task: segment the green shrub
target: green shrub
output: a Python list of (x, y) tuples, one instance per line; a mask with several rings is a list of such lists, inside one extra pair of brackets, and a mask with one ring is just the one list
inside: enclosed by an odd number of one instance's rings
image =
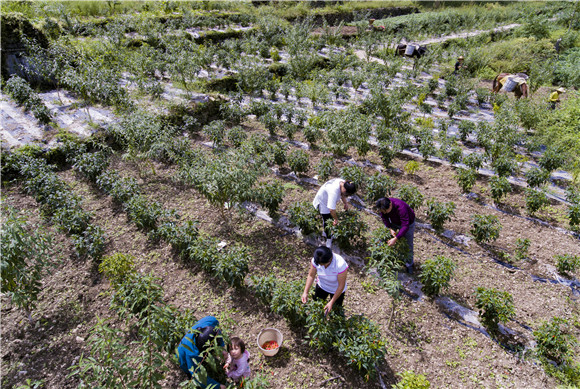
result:
[(539, 166), (547, 172), (551, 172), (563, 166), (566, 161), (566, 156), (563, 151), (553, 147), (549, 147), (543, 154), (538, 162)]
[(458, 168), (456, 171), (456, 178), (461, 189), (463, 193), (469, 193), (476, 181), (477, 177), (477, 173), (474, 169), (470, 169)]
[(530, 188), (525, 188), (525, 194), (526, 208), (529, 214), (532, 215), (542, 208), (549, 204), (549, 201), (546, 194), (543, 190), (537, 190)]
[(420, 168), (420, 166), (418, 162), (416, 161), (410, 161), (406, 163), (403, 169), (406, 173), (410, 175), (415, 175), (413, 174), (417, 173)]
[(424, 285), (423, 290), (425, 294), (433, 297), (439, 295), (440, 291), (449, 287), (456, 265), (452, 259), (440, 255), (433, 259), (427, 260), (421, 267), (421, 273), (419, 277), (421, 281)]
[(304, 202), (294, 202), (288, 209), (289, 219), (291, 223), (297, 226), (305, 236), (316, 233), (319, 233), (321, 225), (319, 220), (320, 218), (318, 211), (313, 207), (311, 202), (306, 201)]
[(305, 138), (310, 145), (313, 146), (323, 137), (322, 132), (319, 128), (318, 128), (311, 125), (304, 127), (303, 134)]
[(460, 135), (460, 140), (464, 142), (467, 140), (468, 136), (474, 132), (475, 132), (476, 128), (476, 127), (475, 123), (469, 120), (463, 120), (459, 122), (458, 128)]
[(2, 290), (16, 306), (23, 308), (29, 312), (34, 306), (38, 296), (43, 286), (41, 281), (46, 269), (54, 260), (52, 237), (42, 229), (33, 227), (24, 216), (2, 201), (0, 205), (2, 209), (2, 221), (0, 229), (0, 248), (2, 255), (0, 261), (1, 267)]
[(346, 180), (354, 183), (358, 189), (364, 188), (366, 184), (367, 177), (365, 173), (363, 168), (355, 165), (348, 165), (343, 167), (340, 171), (340, 177)]
[(339, 247), (343, 250), (351, 249), (355, 245), (364, 245), (365, 241), (364, 233), (367, 229), (367, 225), (362, 219), (360, 213), (353, 210), (347, 210), (349, 211), (342, 212), (338, 215), (339, 223), (330, 227), (331, 233)]
[(532, 168), (526, 173), (526, 177), (528, 185), (532, 188), (539, 187), (544, 184), (549, 180), (550, 175), (549, 171), (539, 168)]
[(168, 221), (160, 224), (158, 228), (150, 232), (150, 236), (154, 239), (162, 239), (170, 243), (174, 250), (181, 255), (186, 255), (185, 251), (189, 248), (190, 245), (194, 244), (199, 236), (199, 230), (196, 222), (188, 220), (182, 223), (178, 223), (175, 221)]
[(527, 238), (518, 238), (516, 241), (516, 245), (515, 252), (517, 261), (518, 260), (523, 260), (528, 258), (528, 252), (530, 245), (530, 240)]
[(380, 141), (379, 143), (379, 147), (378, 152), (384, 167), (387, 168), (390, 166), (395, 157), (397, 152), (396, 149), (387, 143)]
[(334, 158), (326, 156), (322, 157), (318, 164), (315, 167), (318, 177), (318, 182), (326, 182), (333, 173), (334, 167)]
[(570, 327), (567, 320), (559, 317), (553, 317), (550, 321), (546, 321), (536, 330), (533, 333), (537, 343), (536, 352), (541, 359), (551, 360), (557, 364), (561, 364), (565, 362), (570, 361), (574, 354), (573, 349), (576, 345), (577, 341), (573, 335), (569, 333)]
[(424, 197), (417, 187), (410, 184), (403, 184), (398, 190), (398, 197), (406, 203), (416, 212), (423, 205)]
[(498, 176), (502, 177), (506, 177), (511, 175), (516, 170), (513, 159), (508, 156), (501, 156), (493, 160), (492, 165), (494, 171)]
[(426, 213), (427, 217), (431, 223), (432, 227), (438, 232), (442, 232), (444, 223), (451, 220), (451, 218), (455, 213), (455, 209), (456, 207), (454, 202), (439, 202), (432, 198), (427, 200), (427, 206)]
[(309, 168), (309, 157), (307, 152), (303, 150), (292, 150), (288, 155), (287, 160), (289, 166), (290, 166), (291, 170), (298, 174), (307, 172)]
[(398, 240), (394, 246), (388, 246), (388, 241), (393, 237), (388, 229), (382, 226), (373, 232), (370, 246), (368, 250), (369, 254), (369, 259), (368, 266), (369, 271), (375, 271), (379, 277), (379, 283), (384, 288), (383, 280), (387, 280), (390, 273), (395, 272), (401, 268), (406, 260), (409, 252), (406, 239)]
[(489, 331), (493, 333), (497, 332), (499, 323), (505, 323), (515, 317), (515, 308), (513, 302), (513, 297), (508, 292), (504, 292), (491, 288), (478, 287), (476, 290), (476, 307), (479, 309), (479, 313), (482, 318), (483, 323)]
[(129, 276), (135, 272), (135, 267), (134, 258), (132, 255), (120, 253), (116, 253), (109, 256), (104, 257), (99, 267), (99, 272), (103, 273), (110, 281), (112, 285), (117, 285), (123, 283)]
[(264, 208), (266, 208), (270, 217), (277, 220), (278, 216), (279, 207), (283, 200), (285, 192), (282, 183), (278, 181), (271, 182), (260, 182), (256, 187), (252, 188), (252, 192), (250, 196), (251, 200), (257, 203)]
[(574, 273), (580, 266), (580, 256), (566, 254), (564, 255), (557, 255), (555, 258), (557, 261), (556, 267), (559, 273), (565, 274), (568, 273)]
[(396, 182), (387, 175), (382, 175), (378, 172), (373, 175), (366, 178), (366, 187), (365, 185), (366, 195), (365, 200), (371, 204), (377, 200), (382, 197), (390, 197), (391, 193), (396, 186)]
[(251, 259), (251, 257), (248, 247), (237, 245), (228, 248), (225, 254), (220, 255), (219, 260), (213, 263), (211, 273), (226, 281), (226, 282), (232, 286), (242, 286), (245, 278), (249, 270), (248, 264)]
[(473, 152), (463, 157), (463, 163), (472, 169), (477, 170), (482, 167), (484, 161), (484, 157), (483, 155), (476, 152)]
[(473, 215), (471, 224), (471, 228), (470, 232), (478, 243), (488, 243), (496, 240), (499, 236), (502, 226), (499, 221), (498, 217), (494, 215)]
[(397, 374), (401, 379), (397, 384), (393, 385), (392, 389), (430, 389), (430, 383), (423, 374), (417, 374), (412, 371), (405, 371)]
[(147, 310), (150, 305), (163, 302), (163, 291), (160, 285), (156, 283), (159, 280), (151, 275), (144, 275), (137, 273), (129, 273), (123, 282), (116, 284), (111, 302), (111, 307), (118, 312), (121, 317), (125, 317), (132, 315), (140, 319), (149, 312)]
[(463, 152), (460, 146), (454, 142), (451, 146), (446, 149), (445, 155), (451, 164), (456, 164), (462, 161)]
[(100, 227), (92, 225), (88, 225), (86, 229), (80, 233), (71, 235), (71, 240), (75, 248), (75, 252), (79, 257), (83, 258), (87, 257), (96, 260), (100, 259), (105, 250), (106, 238), (104, 232)]
[(489, 182), (490, 184), (490, 188), (491, 196), (494, 202), (495, 203), (499, 203), (503, 197), (512, 191), (511, 185), (506, 177), (495, 176), (491, 177)]
[(286, 153), (288, 148), (287, 144), (277, 141), (272, 144), (272, 151), (274, 163), (279, 166), (283, 166), (287, 159), (287, 155)]
[(99, 175), (108, 167), (109, 163), (109, 159), (107, 155), (103, 152), (99, 152), (95, 153), (86, 153), (82, 154), (74, 159), (73, 166), (74, 169), (79, 172), (83, 175), (89, 180), (94, 182)]
[(240, 147), (243, 142), (247, 139), (247, 135), (244, 129), (240, 126), (235, 126), (226, 131), (228, 132), (226, 134), (227, 139), (233, 147)]

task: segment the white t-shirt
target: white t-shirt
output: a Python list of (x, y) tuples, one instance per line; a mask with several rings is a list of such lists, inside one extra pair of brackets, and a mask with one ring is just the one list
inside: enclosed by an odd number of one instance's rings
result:
[(318, 191), (313, 201), (313, 206), (318, 209), (321, 214), (326, 214), (330, 213), (330, 210), (336, 210), (336, 205), (341, 196), (341, 191), (340, 184), (346, 180), (340, 178), (336, 178), (326, 182)]
[[(326, 269), (324, 265), (315, 265), (313, 257), (311, 263), (315, 268), (317, 272), (317, 284), (325, 291), (332, 294), (336, 293), (338, 286), (338, 275), (346, 271), (349, 267), (343, 257), (333, 252), (333, 257), (331, 263)], [(344, 289), (341, 293), (347, 290), (347, 286), (346, 283)]]

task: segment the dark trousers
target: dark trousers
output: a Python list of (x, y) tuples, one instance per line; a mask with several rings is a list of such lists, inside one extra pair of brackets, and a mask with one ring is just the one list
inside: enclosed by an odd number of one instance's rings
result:
[[(319, 300), (326, 300), (326, 299), (330, 294), (331, 298), (335, 295), (331, 293), (324, 291), (317, 283), (316, 285), (314, 299)], [(340, 296), (336, 301), (334, 305), (337, 306), (342, 307), (343, 302), (345, 293), (343, 292)]]
[(326, 237), (326, 238), (331, 239), (332, 235), (330, 228), (332, 225), (332, 221), (333, 219), (331, 214), (330, 213), (326, 214), (321, 214), (323, 221), (323, 230)]

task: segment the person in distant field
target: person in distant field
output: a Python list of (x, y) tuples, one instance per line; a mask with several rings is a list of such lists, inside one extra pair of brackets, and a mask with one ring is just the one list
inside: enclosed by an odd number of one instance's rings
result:
[(407, 241), (409, 249), (409, 255), (405, 265), (408, 273), (413, 274), (414, 261), (413, 244), (415, 225), (415, 216), (414, 212), (409, 205), (402, 200), (395, 198), (385, 198), (378, 199), (375, 205), (384, 224), (390, 231), (393, 236), (388, 242), (388, 246), (394, 246), (398, 240), (404, 237)]
[[(194, 324), (191, 329), (182, 339), (177, 349), (176, 354), (179, 361), (180, 367), (188, 376), (191, 380), (192, 374), (200, 363), (202, 363), (203, 358), (200, 354), (211, 345), (212, 340), (217, 338), (218, 345), (224, 348), (224, 343), (219, 329), (217, 329), (219, 322), (214, 316), (206, 316)], [(207, 377), (206, 382), (195, 382), (200, 388), (215, 388), (226, 389), (226, 386), (218, 382), (211, 377)], [(223, 350), (224, 357), (226, 357), (227, 351)]]
[(464, 58), (463, 56), (459, 56), (456, 63), (455, 64), (455, 69), (453, 74), (457, 75), (459, 71), (466, 68), (464, 64)]
[(342, 256), (332, 252), (327, 246), (320, 246), (315, 249), (309, 270), (304, 291), (301, 298), (302, 303), (306, 303), (308, 298), (308, 293), (315, 280), (317, 281), (315, 289), (314, 299), (320, 299), (325, 300), (330, 294), (331, 300), (325, 305), (324, 310), (325, 315), (329, 313), (334, 306), (342, 307), (345, 293), (347, 286), (347, 275), (348, 265)]
[(560, 101), (560, 94), (565, 93), (565, 89), (561, 87), (556, 89), (550, 94), (549, 100), (551, 109), (555, 109), (558, 102), (559, 103)]
[(228, 346), (228, 356), (224, 368), (227, 372), (227, 376), (237, 382), (245, 377), (249, 377), (251, 372), (248, 360), (249, 360), (250, 356), (249, 352), (245, 349), (245, 343), (238, 337), (232, 337)]
[(336, 208), (339, 198), (342, 199), (345, 210), (349, 210), (349, 204), (346, 197), (355, 193), (357, 189), (355, 184), (350, 181), (345, 180), (341, 178), (336, 178), (326, 182), (318, 191), (313, 201), (313, 206), (318, 210), (322, 217), (323, 221), (323, 235), (326, 239), (326, 243), (327, 247), (331, 247), (332, 241), (332, 236), (328, 222), (329, 219), (333, 218), (333, 225), (338, 225), (338, 217), (336, 212)]

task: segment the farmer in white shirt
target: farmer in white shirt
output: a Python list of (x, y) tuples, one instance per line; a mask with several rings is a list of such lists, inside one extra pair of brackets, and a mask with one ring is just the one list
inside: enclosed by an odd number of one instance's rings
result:
[(349, 204), (346, 197), (355, 194), (357, 189), (355, 184), (340, 178), (335, 178), (325, 183), (318, 191), (313, 201), (313, 206), (318, 210), (322, 217), (323, 221), (323, 236), (327, 239), (326, 243), (327, 247), (330, 247), (332, 242), (332, 237), (330, 231), (330, 227), (326, 222), (331, 218), (333, 218), (333, 225), (338, 225), (338, 217), (335, 209), (340, 197), (344, 205), (345, 210), (349, 210)]
[(335, 305), (341, 307), (343, 303), (345, 292), (347, 288), (347, 275), (348, 265), (342, 256), (332, 252), (330, 249), (324, 246), (319, 246), (315, 251), (312, 259), (308, 274), (304, 291), (301, 298), (302, 303), (306, 303), (308, 298), (308, 293), (316, 277), (317, 280), (315, 290), (314, 299), (326, 299), (330, 294), (331, 300), (325, 305), (324, 310), (325, 314), (329, 313)]

